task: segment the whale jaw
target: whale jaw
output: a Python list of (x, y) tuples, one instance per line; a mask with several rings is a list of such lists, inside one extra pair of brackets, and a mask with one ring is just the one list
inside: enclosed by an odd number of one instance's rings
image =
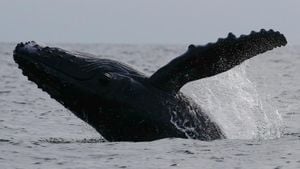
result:
[(14, 59), (17, 64), (22, 71), (24, 75), (28, 77), (28, 79), (36, 83), (38, 87), (49, 93), (50, 96), (62, 102), (61, 98), (63, 98), (62, 93), (72, 85), (73, 85), (72, 81), (76, 81), (77, 80), (72, 78), (62, 71), (63, 67), (59, 68), (58, 66), (63, 59), (58, 56), (49, 58), (47, 54), (52, 52), (47, 50), (47, 48), (44, 48), (38, 45), (34, 42), (28, 42), (24, 44), (22, 43), (17, 45), (14, 51)]
[(26, 43), (21, 43), (17, 45), (14, 51), (14, 59), (25, 76), (31, 81), (35, 82), (36, 85), (44, 91), (48, 93), (50, 96), (69, 109), (77, 116), (87, 122), (91, 121), (91, 118), (87, 112), (92, 112), (91, 108), (93, 108), (90, 104), (97, 104), (90, 100), (92, 99), (97, 100), (95, 92), (90, 88), (96, 88), (97, 84), (93, 83), (94, 77), (98, 74), (96, 70), (88, 72), (79, 67), (83, 65), (88, 64), (89, 58), (79, 58), (69, 55), (64, 50), (53, 48), (39, 46), (34, 42), (28, 42)]

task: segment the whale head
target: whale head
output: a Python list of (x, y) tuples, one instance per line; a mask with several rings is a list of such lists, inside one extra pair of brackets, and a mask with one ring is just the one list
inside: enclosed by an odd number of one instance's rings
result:
[[(101, 95), (107, 94), (123, 86), (124, 87), (128, 83), (132, 82), (132, 76), (143, 77), (140, 73), (132, 69), (127, 66), (111, 60), (105, 59), (100, 59), (90, 54), (85, 54), (77, 52), (70, 52), (57, 48), (52, 48), (45, 46), (41, 46), (32, 41), (25, 43), (19, 43), (14, 50), (14, 59), (23, 72), (29, 79), (33, 81), (41, 88), (47, 91), (53, 97), (61, 97), (60, 95), (70, 88), (76, 88), (76, 91), (85, 90), (91, 90), (90, 93), (97, 93)], [(71, 95), (76, 94), (72, 92)]]
[[(47, 92), (53, 98), (72, 111), (77, 116), (90, 124), (96, 129), (103, 128), (98, 126), (99, 120), (106, 124), (107, 119), (111, 119), (111, 115), (115, 114), (117, 120), (123, 110), (129, 110), (131, 105), (135, 104), (143, 99), (147, 93), (147, 88), (140, 83), (147, 78), (137, 71), (119, 62), (107, 59), (101, 59), (98, 57), (76, 52), (71, 53), (62, 49), (41, 46), (34, 42), (28, 42), (26, 43), (19, 43), (14, 50), (14, 59), (23, 73), (30, 80), (36, 83), (38, 87)], [(109, 121), (109, 124), (116, 124)], [(101, 131), (104, 135), (106, 131)], [(105, 128), (112, 128), (106, 126)], [(152, 94), (148, 92), (150, 96)]]

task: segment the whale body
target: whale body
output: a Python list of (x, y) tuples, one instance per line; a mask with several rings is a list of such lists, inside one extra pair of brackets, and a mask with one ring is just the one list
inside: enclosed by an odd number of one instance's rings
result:
[(213, 76), (226, 71), (259, 54), (280, 46), (285, 46), (287, 42), (283, 34), (270, 30), (262, 30), (258, 32), (252, 32), (248, 35), (236, 37), (230, 32), (226, 38), (220, 39), (214, 43), (210, 43), (203, 46), (190, 45), (185, 53), (169, 62), (149, 77), (125, 64), (118, 61), (96, 57), (90, 54), (68, 51), (58, 48), (39, 45), (33, 41), (19, 44), (15, 48), (13, 57), (25, 76), (39, 87), (81, 119), (93, 127), (108, 141), (148, 141), (170, 137), (189, 138), (203, 140), (212, 140), (226, 138), (220, 127), (192, 100), (180, 92), (180, 88), (188, 82)]

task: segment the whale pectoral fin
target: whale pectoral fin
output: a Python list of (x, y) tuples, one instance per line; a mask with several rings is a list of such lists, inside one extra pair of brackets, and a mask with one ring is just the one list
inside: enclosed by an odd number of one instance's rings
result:
[(272, 49), (278, 47), (286, 45), (287, 41), (283, 34), (279, 32), (275, 32), (272, 30), (267, 31), (263, 29), (259, 32), (252, 31), (249, 35), (242, 35), (237, 38), (231, 33), (224, 39), (218, 39), (218, 41), (214, 43), (210, 43), (204, 46), (198, 46), (190, 45), (186, 53), (176, 58), (153, 74), (149, 79), (152, 84), (161, 89), (168, 91), (179, 91), (182, 86), (188, 82), (199, 79), (212, 76), (226, 71), (254, 56)]

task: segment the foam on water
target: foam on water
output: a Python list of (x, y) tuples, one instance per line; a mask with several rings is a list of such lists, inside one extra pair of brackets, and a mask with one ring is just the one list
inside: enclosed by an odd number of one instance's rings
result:
[(255, 85), (247, 78), (246, 65), (241, 65), (225, 73), (206, 79), (193, 82), (185, 86), (182, 91), (194, 99), (208, 114), (212, 118), (220, 125), (228, 138), (235, 139), (254, 139), (252, 138), (265, 139), (280, 137), (282, 130), (282, 118), (276, 109), (262, 96), (257, 91)]

